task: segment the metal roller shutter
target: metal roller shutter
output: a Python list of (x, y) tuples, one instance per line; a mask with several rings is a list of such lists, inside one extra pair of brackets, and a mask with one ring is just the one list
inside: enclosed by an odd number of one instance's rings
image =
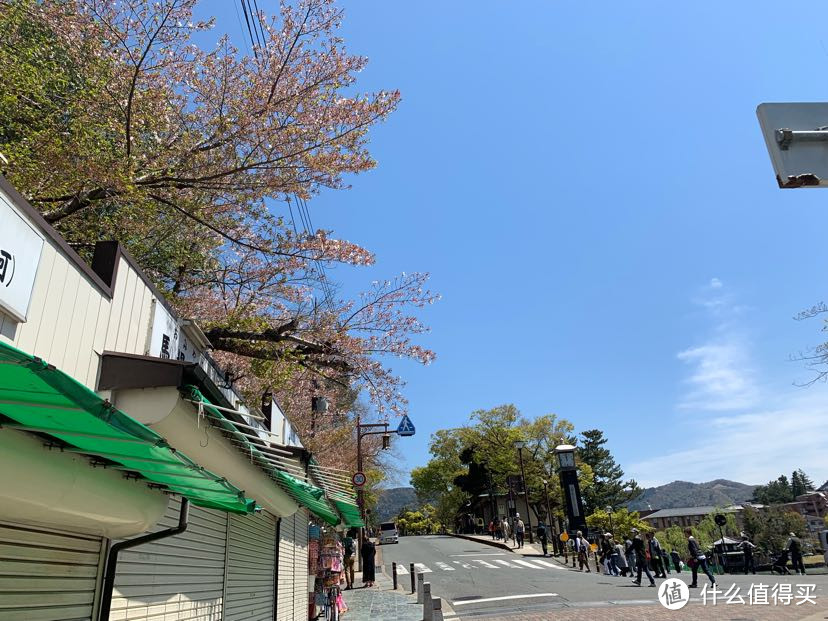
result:
[[(109, 621), (222, 621), (226, 546), (228, 517), (226, 513), (190, 506), (189, 526), (184, 533), (123, 551), (119, 557)], [(180, 499), (171, 499), (167, 512), (154, 530), (170, 529), (178, 524)]]
[(296, 546), (295, 550), (294, 581), (294, 608), (296, 621), (300, 621), (307, 616), (309, 595), (308, 574), (308, 513), (301, 508), (294, 516), (295, 520), (295, 540)]
[(294, 588), (295, 542), (295, 515), (282, 518), (280, 529), (278, 574), (276, 614), (276, 621), (294, 621), (295, 617), (294, 594)]
[(228, 562), (225, 592), (225, 621), (272, 621), (274, 608), (276, 520), (270, 513), (264, 512), (245, 516), (234, 515), (230, 516), (228, 544)]
[(91, 620), (102, 567), (103, 540), (99, 537), (83, 536), (0, 523), (0, 618), (4, 621), (70, 621)]

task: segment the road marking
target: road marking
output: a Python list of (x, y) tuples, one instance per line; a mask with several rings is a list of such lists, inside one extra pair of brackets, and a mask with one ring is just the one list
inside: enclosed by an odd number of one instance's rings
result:
[(446, 563), (442, 562), (435, 562), (438, 568), (439, 568), (445, 571), (454, 571), (455, 569), (456, 568), (452, 567)]
[(487, 598), (450, 602), (453, 607), (464, 605), (508, 600), (519, 599), (523, 599), (545, 597), (557, 597), (558, 593), (541, 593), (537, 594), (515, 595)]
[(454, 563), (462, 566), (462, 568), (466, 569), (470, 569), (473, 567), (467, 563), (455, 560)]
[(566, 568), (559, 565), (542, 560), (538, 559), (533, 559), (533, 563), (537, 563), (550, 568), (561, 569), (566, 569)]
[(415, 563), (414, 566), (418, 573), (430, 573), (433, 571), (422, 563)]
[(519, 566), (510, 564), (509, 562), (504, 560), (496, 559), (494, 562), (498, 563), (506, 567), (511, 568), (520, 568)]
[(480, 553), (478, 554), (460, 554), (448, 555), (451, 557), (468, 557), (489, 556), (503, 556), (507, 553)]
[(499, 567), (481, 559), (474, 559), (474, 562), (480, 563), (483, 567), (498, 569), (500, 569)]
[(513, 562), (533, 569), (544, 569), (527, 561), (523, 560), (514, 559)]
[(406, 568), (403, 564), (397, 564), (397, 574), (400, 575), (405, 575), (409, 573)]

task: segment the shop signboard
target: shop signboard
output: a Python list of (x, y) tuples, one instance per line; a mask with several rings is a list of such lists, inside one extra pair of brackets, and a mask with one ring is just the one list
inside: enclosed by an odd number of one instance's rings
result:
[(6, 195), (0, 194), (0, 309), (18, 321), (25, 322), (27, 318), (36, 276), (41, 256), (44, 237), (13, 207)]

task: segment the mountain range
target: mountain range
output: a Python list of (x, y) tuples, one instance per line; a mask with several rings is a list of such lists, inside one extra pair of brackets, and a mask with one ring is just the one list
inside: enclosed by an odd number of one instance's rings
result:
[(420, 504), (415, 491), (413, 487), (398, 487), (394, 488), (384, 489), (379, 492), (377, 507), (375, 511), (379, 522), (387, 521), (399, 514), (400, 510), (406, 507), (413, 510), (419, 508)]
[(682, 507), (709, 506), (725, 506), (749, 501), (752, 497), (756, 485), (750, 485), (723, 479), (717, 479), (709, 482), (697, 483), (682, 481), (676, 481), (657, 487), (645, 488), (639, 497), (627, 505), (629, 509), (641, 511), (651, 509), (655, 510)]

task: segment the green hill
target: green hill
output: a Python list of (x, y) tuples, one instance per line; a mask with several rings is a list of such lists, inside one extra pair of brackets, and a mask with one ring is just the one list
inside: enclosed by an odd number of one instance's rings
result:
[(757, 486), (721, 479), (703, 483), (696, 483), (681, 481), (675, 481), (665, 485), (644, 489), (643, 493), (636, 499), (627, 504), (631, 510), (646, 510), (650, 507), (654, 510), (682, 507), (707, 506), (724, 506), (741, 503), (750, 500), (754, 490)]
[(379, 522), (386, 521), (398, 514), (402, 508), (407, 507), (414, 510), (420, 506), (415, 490), (411, 487), (399, 487), (382, 490), (379, 495), (378, 504), (376, 510), (376, 515)]

